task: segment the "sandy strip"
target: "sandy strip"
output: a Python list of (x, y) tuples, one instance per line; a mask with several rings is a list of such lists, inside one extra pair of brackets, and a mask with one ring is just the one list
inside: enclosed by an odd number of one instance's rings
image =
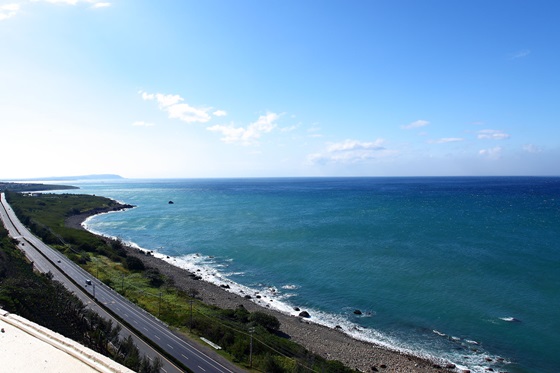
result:
[[(129, 255), (137, 257), (143, 261), (147, 267), (157, 268), (161, 273), (173, 279), (177, 287), (185, 291), (195, 288), (199, 293), (199, 297), (206, 303), (223, 308), (235, 308), (242, 304), (249, 311), (261, 311), (269, 313), (277, 317), (281, 324), (281, 331), (286, 334), (294, 341), (302, 345), (311, 351), (331, 360), (338, 360), (348, 366), (364, 372), (399, 372), (408, 373), (412, 372), (425, 373), (456, 371), (450, 367), (446, 367), (446, 363), (442, 361), (430, 361), (390, 350), (384, 347), (356, 340), (337, 330), (311, 323), (302, 318), (286, 315), (274, 310), (266, 308), (216, 285), (204, 281), (193, 279), (190, 272), (150, 255), (146, 255), (137, 249), (129, 247), (127, 250)], [(67, 226), (78, 229), (85, 229), (80, 225), (89, 215), (83, 214), (69, 218), (66, 222)]]

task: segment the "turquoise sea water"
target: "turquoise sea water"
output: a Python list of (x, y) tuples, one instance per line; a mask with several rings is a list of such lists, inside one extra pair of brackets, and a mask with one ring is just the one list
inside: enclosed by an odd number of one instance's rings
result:
[(125, 180), (106, 182), (82, 182), (78, 192), (105, 196), (138, 206), (128, 211), (97, 216), (87, 222), (89, 229), (106, 235), (115, 236), (166, 256), (174, 263), (192, 270), (201, 269), (207, 280), (219, 283), (231, 280), (234, 291), (262, 295), (261, 304), (295, 314), (294, 306), (310, 311), (313, 321), (332, 326), (340, 325), (348, 334), (418, 354), (442, 357), (477, 372), (491, 367), (495, 371), (557, 373), (560, 360), (560, 178), (502, 178), (331, 178), (180, 180)]

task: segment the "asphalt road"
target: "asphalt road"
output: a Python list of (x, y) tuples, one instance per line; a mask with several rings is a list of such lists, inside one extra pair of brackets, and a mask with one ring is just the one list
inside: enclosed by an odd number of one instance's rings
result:
[[(14, 214), (2, 193), (0, 197), (1, 201), (0, 216), (11, 236), (18, 239), (20, 247), (34, 264), (37, 269), (42, 272), (51, 272), (56, 280), (64, 284), (69, 290), (73, 292), (86, 304), (104, 317), (114, 319), (96, 304), (102, 304), (112, 312), (124, 320), (138, 332), (150, 340), (171, 356), (196, 373), (214, 372), (218, 373), (237, 372), (245, 372), (213, 352), (210, 347), (206, 349), (189, 341), (175, 333), (159, 320), (130, 302), (112, 289), (96, 279), (57, 250), (52, 249), (28, 231)], [(141, 352), (152, 358), (161, 355), (130, 331)], [(160, 356), (164, 365), (161, 371), (169, 373), (182, 371), (164, 357)], [(122, 323), (123, 330), (128, 330)]]

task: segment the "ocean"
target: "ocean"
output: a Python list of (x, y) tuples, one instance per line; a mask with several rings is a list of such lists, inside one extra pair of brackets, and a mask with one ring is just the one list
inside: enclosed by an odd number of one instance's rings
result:
[(324, 178), (124, 180), (77, 182), (77, 193), (101, 195), (138, 206), (126, 211), (95, 216), (87, 221), (87, 228), (94, 232), (119, 238), (156, 254), (179, 266), (203, 273), (206, 280), (221, 284), (228, 281), (233, 291), (261, 295), (259, 303), (296, 315), (295, 306), (310, 313), (311, 321), (333, 327), (337, 325), (354, 337), (418, 355), (442, 357), (474, 372), (495, 371), (543, 373), (559, 372), (560, 361), (560, 178), (548, 177), (405, 177), (399, 178)]

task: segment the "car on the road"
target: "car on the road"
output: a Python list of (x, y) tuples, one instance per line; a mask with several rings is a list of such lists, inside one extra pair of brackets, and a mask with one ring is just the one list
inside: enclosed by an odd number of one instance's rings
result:
[(92, 283), (90, 279), (86, 279), (85, 281), (86, 285), (92, 285)]

